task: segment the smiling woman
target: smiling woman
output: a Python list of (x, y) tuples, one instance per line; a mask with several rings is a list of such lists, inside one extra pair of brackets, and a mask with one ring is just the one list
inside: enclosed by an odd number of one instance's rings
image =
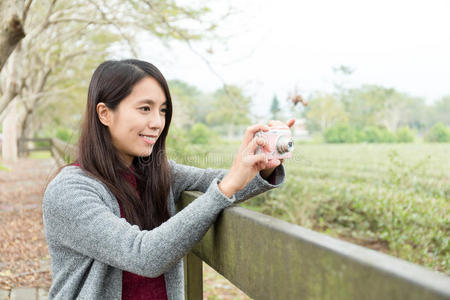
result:
[[(182, 259), (203, 236), (224, 208), (281, 185), (284, 180), (284, 168), (278, 159), (268, 160), (263, 153), (255, 154), (257, 147), (265, 147), (263, 139), (253, 137), (256, 132), (269, 130), (269, 126), (259, 124), (249, 127), (230, 170), (218, 169), (202, 169), (179, 164), (166, 158), (165, 142), (172, 115), (172, 102), (166, 81), (158, 69), (150, 63), (133, 59), (118, 61), (106, 61), (95, 70), (90, 83), (84, 120), (81, 130), (76, 161), (61, 168), (46, 189), (43, 202), (44, 230), (50, 255), (53, 281), (49, 293), (49, 299), (184, 299), (184, 276)], [(198, 190), (205, 193), (177, 214), (174, 206), (184, 190)], [(293, 126), (292, 120), (286, 126)]]
[(133, 88), (132, 92), (122, 100), (116, 110), (110, 110), (105, 103), (101, 102), (97, 104), (97, 111), (101, 123), (109, 128), (113, 144), (121, 153), (123, 161), (127, 166), (131, 166), (134, 157), (139, 156), (149, 156), (152, 152), (153, 147), (164, 128), (166, 123), (167, 103), (165, 94), (159, 83), (153, 77), (145, 77), (138, 82)]

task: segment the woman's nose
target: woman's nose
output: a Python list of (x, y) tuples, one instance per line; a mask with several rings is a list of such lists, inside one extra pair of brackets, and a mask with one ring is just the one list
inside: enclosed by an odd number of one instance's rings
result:
[(162, 116), (158, 113), (156, 113), (152, 115), (150, 120), (149, 123), (149, 127), (152, 128), (161, 128), (162, 126), (162, 118), (164, 118), (164, 116)]

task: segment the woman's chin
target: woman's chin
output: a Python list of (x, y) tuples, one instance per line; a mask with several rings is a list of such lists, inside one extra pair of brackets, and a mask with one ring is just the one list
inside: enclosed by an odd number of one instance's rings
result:
[(148, 148), (147, 146), (147, 149), (142, 151), (141, 152), (139, 155), (136, 156), (143, 157), (147, 157), (151, 155), (152, 153), (153, 147)]

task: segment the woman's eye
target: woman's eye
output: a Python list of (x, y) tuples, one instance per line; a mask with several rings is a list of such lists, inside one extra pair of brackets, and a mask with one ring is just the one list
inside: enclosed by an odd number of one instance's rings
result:
[(140, 109), (146, 111), (150, 111), (150, 107), (146, 106), (145, 107), (141, 107)]
[(168, 112), (168, 109), (167, 108), (163, 108), (162, 110), (161, 108), (161, 112), (165, 113), (164, 114)]

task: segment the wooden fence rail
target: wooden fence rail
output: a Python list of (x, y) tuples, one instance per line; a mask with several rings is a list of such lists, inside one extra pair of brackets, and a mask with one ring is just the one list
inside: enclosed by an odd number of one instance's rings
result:
[[(215, 223), (185, 259), (186, 295), (187, 300), (202, 299), (202, 260), (238, 287), (249, 296), (255, 299), (330, 299), (336, 300), (361, 299), (367, 300), (374, 299), (450, 299), (450, 277), (443, 274), (376, 251), (327, 236), (235, 205), (224, 210)], [(181, 210), (202, 193), (196, 192), (184, 192), (177, 208)]]
[(30, 152), (35, 151), (49, 151), (51, 150), (52, 142), (50, 138), (21, 138), (17, 140), (18, 152), (19, 157), (28, 156)]
[(56, 138), (22, 138), (17, 140), (18, 148), (18, 152), (19, 156), (28, 156), (30, 152), (35, 151), (51, 151), (52, 155), (58, 164), (61, 165), (68, 161), (75, 156), (76, 151), (76, 147), (72, 145), (60, 140)]

